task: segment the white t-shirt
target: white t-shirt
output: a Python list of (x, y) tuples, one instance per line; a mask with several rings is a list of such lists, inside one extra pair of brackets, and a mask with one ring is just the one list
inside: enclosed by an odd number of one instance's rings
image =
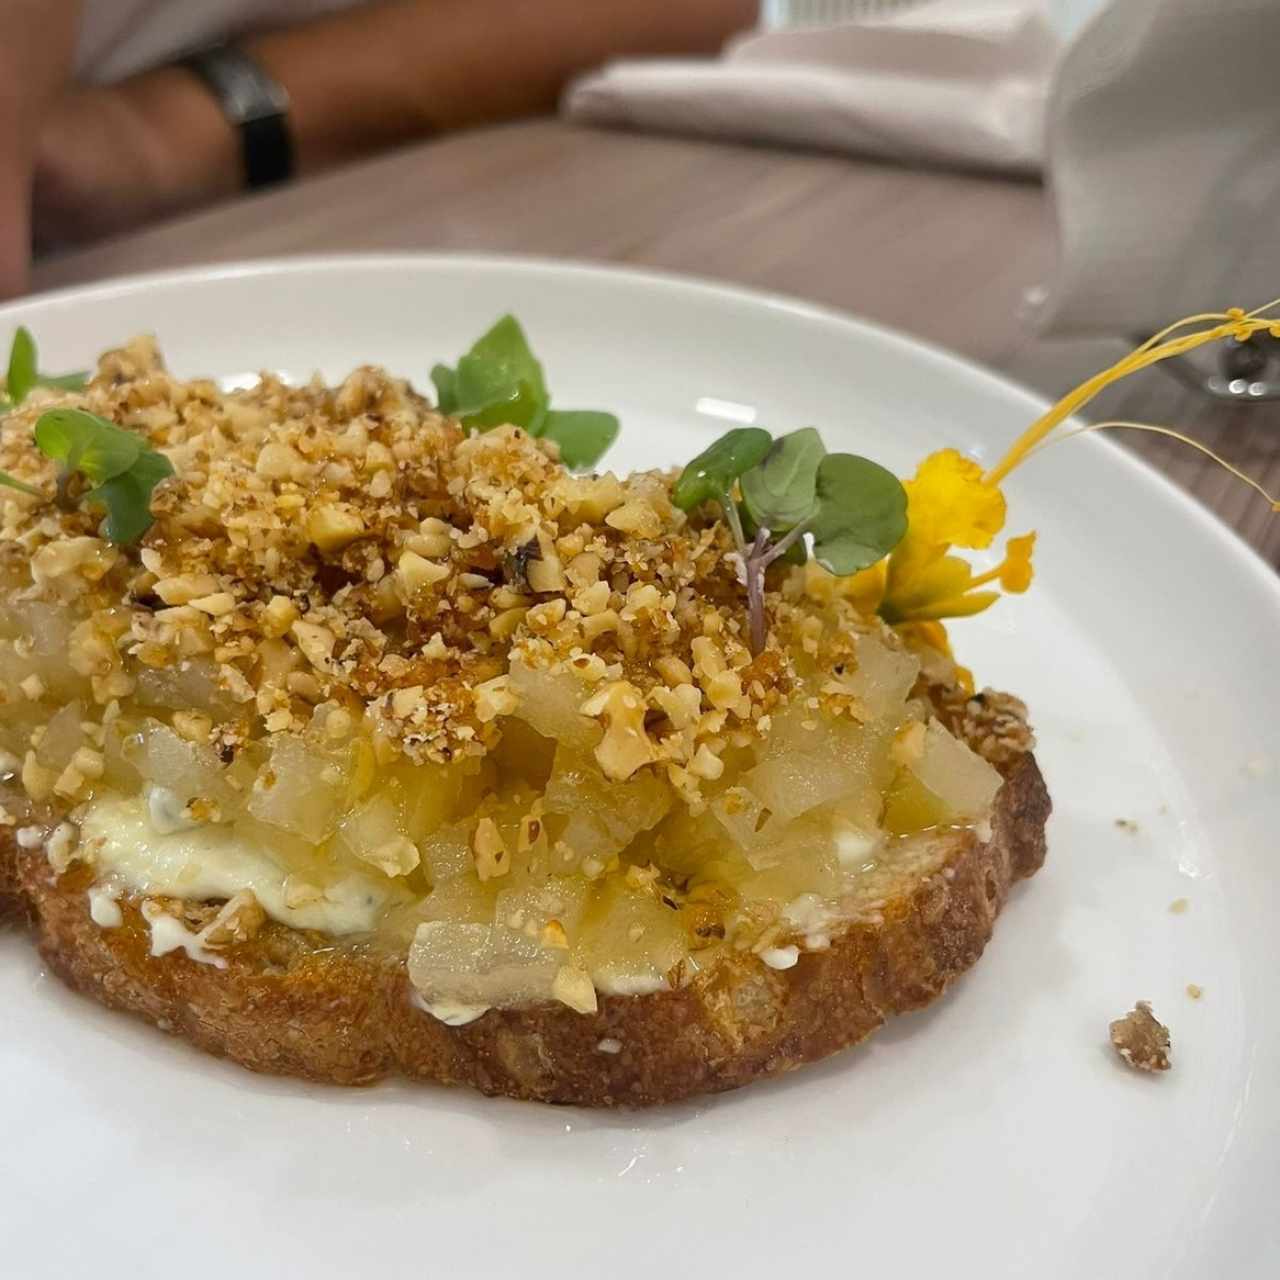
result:
[(253, 31), (266, 30), (310, 19), (343, 8), (354, 7), (364, 0), (85, 0), (77, 49), (76, 78), (85, 83), (110, 83), (147, 68), (161, 65), (201, 47)]

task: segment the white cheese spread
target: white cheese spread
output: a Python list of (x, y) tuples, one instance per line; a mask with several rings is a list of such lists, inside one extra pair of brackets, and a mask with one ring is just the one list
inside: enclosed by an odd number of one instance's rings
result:
[[(229, 899), (242, 890), (250, 890), (270, 917), (287, 925), (341, 936), (373, 930), (393, 891), (391, 887), (357, 871), (341, 874), (319, 866), (308, 878), (318, 880), (323, 896), (299, 904), (296, 894), (285, 895), (285, 883), (290, 873), (273, 858), (269, 850), (240, 836), (230, 825), (214, 824), (157, 831), (150, 818), (151, 804), (139, 797), (128, 799), (109, 795), (92, 802), (81, 821), (81, 840), (92, 850), (94, 863), (101, 875), (109, 875), (121, 888), (137, 893), (193, 900)], [(319, 880), (322, 870), (329, 875)]]
[(153, 830), (161, 836), (194, 829), (201, 825), (200, 821), (191, 816), (188, 808), (177, 794), (168, 788), (152, 784), (146, 787), (147, 815)]
[(785, 970), (795, 966), (798, 961), (799, 953), (799, 948), (793, 944), (788, 946), (768, 948), (761, 952), (761, 958), (766, 965), (776, 970)]
[(115, 885), (106, 886), (96, 885), (88, 890), (89, 911), (92, 921), (103, 929), (119, 928), (123, 923), (123, 913), (118, 903), (119, 889)]
[(156, 909), (147, 910), (150, 904), (144, 904), (143, 913), (150, 926), (151, 936), (150, 955), (158, 957), (180, 949), (193, 961), (212, 965), (218, 968), (225, 968), (227, 964), (225, 960), (202, 945), (199, 935), (192, 932), (177, 918)]

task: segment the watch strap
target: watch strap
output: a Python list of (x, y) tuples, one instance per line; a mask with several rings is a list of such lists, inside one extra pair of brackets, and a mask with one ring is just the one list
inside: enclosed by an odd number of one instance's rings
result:
[(199, 78), (217, 99), (225, 117), (239, 133), (245, 184), (251, 190), (288, 180), (294, 173), (294, 152), (288, 117), (289, 97), (285, 88), (245, 51), (234, 46), (220, 46), (198, 52), (183, 60), (183, 65)]

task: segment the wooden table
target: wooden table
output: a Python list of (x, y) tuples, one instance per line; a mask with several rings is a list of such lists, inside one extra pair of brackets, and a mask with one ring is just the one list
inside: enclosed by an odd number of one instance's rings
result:
[[(597, 131), (541, 120), (442, 139), (271, 193), (246, 198), (96, 247), (39, 262), (34, 287), (44, 290), (126, 273), (243, 258), (326, 251), (449, 249), (517, 252), (653, 266), (768, 288), (828, 303), (950, 347), (1055, 397), (1123, 351), (1118, 341), (1039, 341), (1032, 332), (1025, 295), (1050, 279), (1054, 248), (1051, 213), (1040, 186), (984, 176), (902, 168), (846, 158)], [(1215, 404), (1156, 369), (1135, 376), (1097, 401), (1099, 415), (1176, 425), (1201, 439), (1274, 491), (1280, 488), (1280, 405), (1237, 407)], [(1263, 501), (1194, 451), (1161, 439), (1130, 434), (1126, 440), (1233, 525), (1274, 565), (1280, 565), (1280, 517), (1272, 517)]]

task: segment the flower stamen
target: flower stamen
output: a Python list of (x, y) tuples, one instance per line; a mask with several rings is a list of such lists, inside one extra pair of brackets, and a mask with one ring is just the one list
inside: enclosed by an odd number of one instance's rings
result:
[[(1280, 304), (1280, 298), (1248, 313), (1236, 307), (1221, 313), (1205, 313), (1180, 320), (1160, 331), (1115, 364), (1090, 378), (1065, 395), (1022, 434), (985, 478), (989, 484), (997, 485), (1065, 420), (1092, 400), (1099, 392), (1120, 379), (1165, 359), (1183, 355), (1203, 345), (1229, 338), (1244, 341), (1256, 333), (1280, 334), (1280, 319), (1265, 314)], [(1177, 331), (1189, 325), (1212, 322), (1212, 327), (1174, 337)]]

